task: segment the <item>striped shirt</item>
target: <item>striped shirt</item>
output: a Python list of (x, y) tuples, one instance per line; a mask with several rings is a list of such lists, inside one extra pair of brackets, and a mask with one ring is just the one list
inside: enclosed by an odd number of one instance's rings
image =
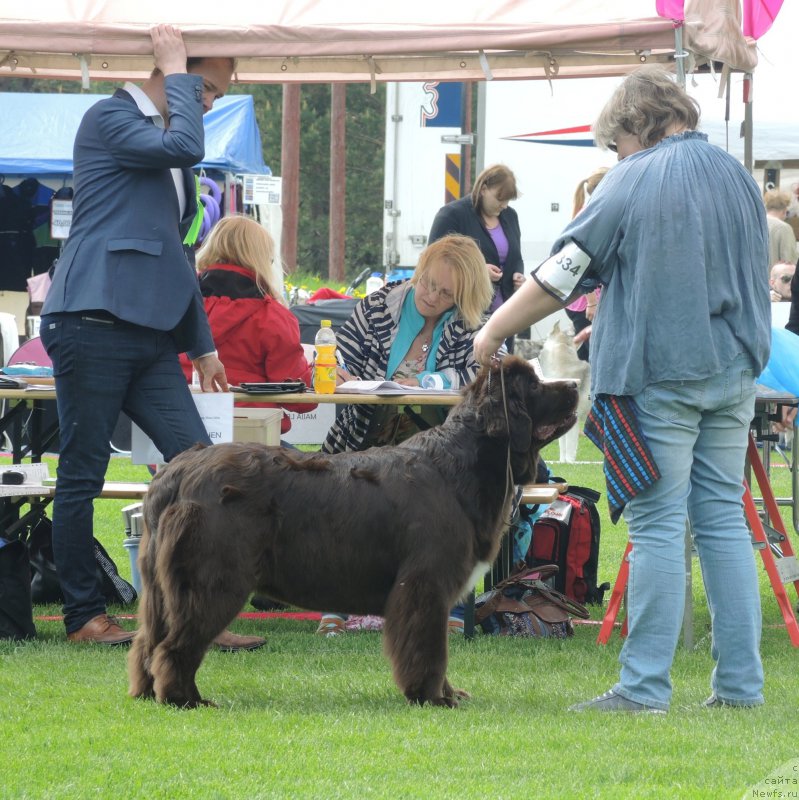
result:
[[(385, 379), (390, 350), (396, 336), (405, 297), (412, 287), (408, 281), (388, 285), (364, 298), (355, 309), (351, 317), (337, 332), (337, 345), (347, 370), (358, 380), (380, 380)], [(473, 340), (478, 330), (469, 330), (456, 314), (444, 327), (436, 353), (436, 371), (443, 373), (454, 389), (472, 382), (479, 368), (473, 354)], [(322, 452), (332, 453), (361, 450), (376, 407), (372, 405), (347, 405), (336, 418), (322, 446)]]

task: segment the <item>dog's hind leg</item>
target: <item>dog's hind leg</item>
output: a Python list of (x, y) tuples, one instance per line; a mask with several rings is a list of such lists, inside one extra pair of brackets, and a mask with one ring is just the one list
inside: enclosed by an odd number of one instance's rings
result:
[(152, 660), (152, 670), (154, 677), (154, 691), (157, 701), (185, 708), (192, 708), (203, 705), (216, 705), (203, 699), (196, 684), (196, 675), (211, 639), (209, 637), (204, 644), (192, 631), (189, 635), (170, 636), (156, 648)]
[(154, 581), (163, 594), (163, 622), (165, 635), (153, 651), (150, 666), (155, 696), (159, 702), (190, 708), (200, 705), (213, 705), (202, 699), (195, 681), (197, 671), (211, 642), (234, 618), (245, 602), (253, 581), (245, 565), (240, 562), (237, 550), (225, 546), (225, 540), (214, 535), (213, 523), (209, 521), (202, 506), (191, 502), (176, 502), (163, 511), (159, 522), (159, 539), (155, 558)]
[(451, 688), (446, 678), (448, 639), (447, 619), (449, 608), (438, 581), (434, 576), (419, 576), (398, 580), (388, 597), (385, 610), (384, 647), (392, 666), (395, 681), (409, 702), (454, 707), (458, 705), (458, 697), (463, 695)]
[(171, 597), (167, 599), (169, 630), (164, 640), (158, 644), (153, 653), (151, 671), (154, 677), (154, 694), (159, 702), (190, 708), (200, 705), (215, 705), (209, 701), (203, 700), (196, 684), (196, 674), (212, 641), (235, 617), (246, 601), (248, 591), (232, 592), (224, 596), (220, 593), (209, 594), (203, 587), (199, 589), (183, 584), (178, 591), (179, 597)]

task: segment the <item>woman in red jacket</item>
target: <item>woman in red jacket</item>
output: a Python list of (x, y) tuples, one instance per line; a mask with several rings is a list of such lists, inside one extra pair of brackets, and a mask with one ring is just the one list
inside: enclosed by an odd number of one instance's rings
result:
[[(197, 254), (197, 266), (200, 273), (200, 285), (215, 345), (230, 384), (239, 385), (243, 382), (277, 382), (290, 379), (301, 380), (310, 385), (312, 376), (311, 369), (302, 349), (298, 322), (282, 301), (273, 274), (274, 241), (268, 232), (253, 219), (242, 216), (230, 216), (222, 219), (215, 225)], [(305, 412), (312, 410), (316, 406), (305, 404), (245, 403), (236, 405), (278, 407), (288, 411)], [(181, 361), (187, 380), (191, 380), (191, 362), (183, 355)], [(283, 434), (291, 428), (289, 417), (284, 413), (281, 428)]]

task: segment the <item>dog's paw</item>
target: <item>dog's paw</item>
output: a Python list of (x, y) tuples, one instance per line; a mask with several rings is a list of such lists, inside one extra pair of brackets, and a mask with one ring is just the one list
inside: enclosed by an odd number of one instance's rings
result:
[(149, 689), (131, 688), (128, 693), (131, 698), (142, 700), (155, 700), (155, 693), (151, 686)]
[(447, 679), (445, 679), (442, 692), (445, 697), (463, 699), (471, 699), (471, 695), (463, 689), (453, 688)]
[(192, 709), (202, 707), (218, 708), (219, 706), (215, 702), (201, 698), (196, 700), (192, 700), (182, 703), (172, 703), (170, 704), (175, 705), (182, 709)]
[(427, 700), (427, 702), (434, 706), (453, 708), (458, 708), (460, 699), (464, 699), (470, 697), (467, 693), (457, 689), (454, 694), (450, 696), (444, 696)]

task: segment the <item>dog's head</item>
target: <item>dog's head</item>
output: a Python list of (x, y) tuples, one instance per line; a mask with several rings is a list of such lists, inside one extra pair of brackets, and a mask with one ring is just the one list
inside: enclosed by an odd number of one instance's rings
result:
[(541, 381), (529, 363), (515, 356), (509, 356), (497, 364), (483, 368), (466, 393), (471, 398), (486, 435), (508, 441), (514, 482), (521, 485), (535, 479), (539, 449), (561, 436), (575, 424), (578, 393), (576, 384), (570, 381)]

